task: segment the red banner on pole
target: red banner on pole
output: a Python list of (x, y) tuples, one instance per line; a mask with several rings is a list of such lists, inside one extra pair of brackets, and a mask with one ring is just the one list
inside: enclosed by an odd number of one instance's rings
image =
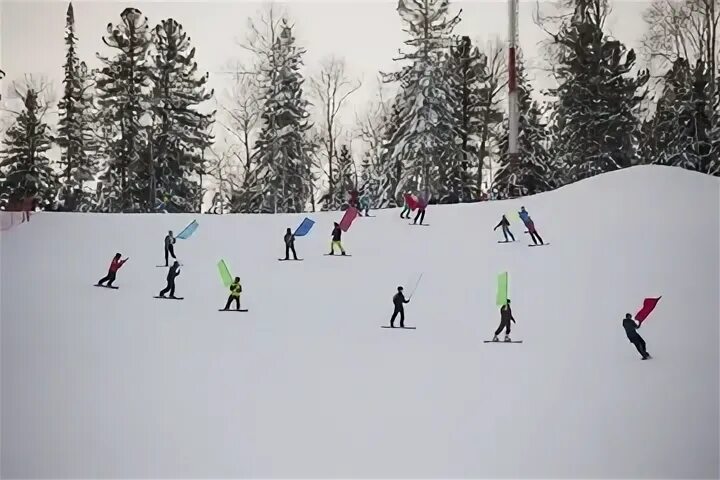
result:
[(643, 301), (643, 305), (639, 312), (634, 316), (640, 325), (645, 320), (654, 309), (659, 301), (662, 297), (657, 298), (647, 298)]
[(358, 210), (354, 207), (350, 207), (345, 213), (342, 219), (339, 224), (342, 231), (347, 232), (355, 218), (356, 218), (358, 214)]

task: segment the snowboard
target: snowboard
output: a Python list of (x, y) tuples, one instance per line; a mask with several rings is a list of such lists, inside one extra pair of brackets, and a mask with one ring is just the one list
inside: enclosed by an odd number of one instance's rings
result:
[(224, 312), (248, 312), (248, 310), (246, 309), (239, 309), (241, 310), (233, 309), (224, 310), (226, 309), (220, 309), (217, 311)]
[(430, 224), (422, 224), (424, 223), (418, 224), (414, 223), (410, 223), (407, 225), (416, 226), (430, 226)]
[[(169, 268), (173, 265), (167, 265), (169, 266), (163, 265), (156, 265), (157, 268)], [(184, 266), (183, 264), (179, 264), (179, 266)]]
[(381, 328), (394, 329), (416, 329), (416, 327), (397, 327), (385, 326), (381, 326)]
[(499, 241), (496, 243), (513, 243), (516, 241)]
[(117, 286), (111, 286), (95, 284), (94, 286), (104, 288), (115, 289), (119, 289), (119, 287)]
[(483, 342), (484, 343), (523, 343), (523, 341), (522, 340), (518, 341), (496, 341), (488, 340)]
[(350, 257), (353, 255), (348, 254), (344, 255), (340, 254), (324, 254), (324, 256), (328, 256), (343, 257)]
[(183, 297), (174, 297), (176, 298), (166, 297), (155, 296), (152, 298), (161, 299), (178, 300), (182, 300), (185, 298)]
[(527, 246), (531, 247), (544, 246), (551, 245), (548, 243), (544, 243), (542, 244), (530, 244)]
[(303, 261), (303, 259), (280, 259), (279, 257), (278, 261)]

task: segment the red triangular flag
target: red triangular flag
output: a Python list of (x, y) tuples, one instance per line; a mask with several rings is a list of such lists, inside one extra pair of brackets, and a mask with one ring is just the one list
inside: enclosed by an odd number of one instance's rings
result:
[(635, 316), (635, 318), (640, 324), (646, 319), (656, 306), (659, 301), (662, 297), (656, 298), (647, 298), (643, 301), (643, 305), (639, 312)]

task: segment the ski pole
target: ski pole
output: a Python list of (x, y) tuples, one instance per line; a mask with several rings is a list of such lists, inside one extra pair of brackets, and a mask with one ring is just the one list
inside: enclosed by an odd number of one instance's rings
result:
[(415, 292), (418, 286), (423, 275), (423, 273), (421, 273), (409, 297), (409, 299), (411, 299)]

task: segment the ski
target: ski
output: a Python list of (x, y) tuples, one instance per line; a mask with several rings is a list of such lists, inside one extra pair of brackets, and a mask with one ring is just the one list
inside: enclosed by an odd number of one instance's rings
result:
[(152, 298), (161, 299), (179, 300), (183, 300), (185, 298), (183, 297), (167, 297), (155, 296)]
[(303, 259), (278, 259), (278, 261), (303, 261)]
[(119, 289), (119, 287), (117, 286), (111, 286), (95, 284), (94, 286), (97, 287), (113, 289)]
[(523, 343), (523, 341), (522, 340), (518, 341), (499, 341), (488, 340), (483, 342), (484, 343), (501, 343), (499, 344), (506, 343)]
[(324, 256), (328, 256), (343, 257), (350, 257), (353, 255), (345, 254), (346, 255), (338, 254), (324, 254)]
[(416, 327), (397, 327), (385, 326), (381, 326), (381, 328), (394, 329), (416, 329)]
[(530, 244), (527, 246), (531, 247), (544, 246), (551, 245), (548, 243), (544, 243), (542, 244)]
[(220, 309), (217, 311), (224, 312), (248, 312), (248, 310), (246, 309), (239, 309), (241, 310), (233, 309)]

